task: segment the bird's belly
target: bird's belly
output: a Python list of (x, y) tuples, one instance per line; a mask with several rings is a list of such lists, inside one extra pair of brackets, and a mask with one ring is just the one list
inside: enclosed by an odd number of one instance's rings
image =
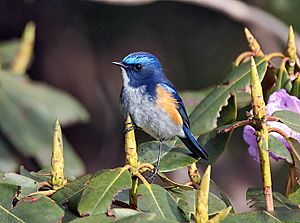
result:
[(157, 139), (165, 139), (170, 138), (175, 136), (179, 136), (184, 137), (184, 133), (182, 129), (182, 125), (178, 125), (175, 123), (173, 121), (167, 113), (160, 108), (158, 106), (154, 100), (137, 92), (134, 97), (127, 97), (124, 102), (123, 107), (125, 104), (125, 109), (130, 113), (135, 124), (148, 134)]
[(182, 135), (183, 130), (182, 129), (182, 125), (178, 125), (174, 124), (174, 123), (168, 115), (168, 114), (159, 108), (153, 103), (143, 103), (143, 104), (137, 107), (130, 112), (134, 121), (138, 127), (142, 128), (144, 131), (153, 137), (157, 139), (165, 139), (173, 137), (177, 135)]

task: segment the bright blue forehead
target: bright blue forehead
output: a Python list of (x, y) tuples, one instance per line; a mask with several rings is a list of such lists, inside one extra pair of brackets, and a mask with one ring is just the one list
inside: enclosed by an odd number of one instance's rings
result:
[(153, 55), (147, 52), (135, 52), (126, 56), (122, 61), (123, 63), (128, 65), (135, 64), (150, 64), (155, 65), (160, 67), (161, 66), (159, 60)]

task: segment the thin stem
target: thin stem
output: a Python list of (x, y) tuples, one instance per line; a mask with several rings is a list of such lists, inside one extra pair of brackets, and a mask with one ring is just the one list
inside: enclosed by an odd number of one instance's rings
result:
[(139, 173), (137, 172), (136, 171), (135, 176), (136, 176), (140, 179), (145, 186), (149, 188), (150, 186), (151, 188), (151, 186), (145, 178), (146, 177), (142, 177), (144, 176)]
[(275, 132), (279, 134), (285, 138), (285, 140), (287, 140), (288, 142), (289, 137), (285, 132), (280, 129), (276, 128), (272, 127), (274, 128), (269, 128), (268, 132)]
[(266, 121), (279, 121), (279, 119), (277, 117), (273, 116), (266, 116)]
[(234, 66), (238, 66), (244, 59), (251, 56), (255, 56), (255, 52), (250, 51), (246, 51), (246, 52), (241, 53), (236, 59), (234, 62)]
[(265, 60), (268, 61), (276, 57), (284, 58), (285, 56), (280, 52), (275, 52), (271, 53), (266, 56), (265, 55)]
[(251, 124), (251, 120), (247, 119), (249, 120), (246, 120), (238, 121), (227, 127), (225, 127), (225, 126), (218, 129), (217, 132), (220, 133), (226, 133), (231, 131), (236, 128)]
[[(126, 160), (126, 164), (131, 167), (129, 168), (132, 174), (138, 166), (139, 165), (138, 158), (136, 142), (135, 138), (134, 127), (133, 123), (129, 114), (128, 113), (127, 119), (125, 123), (125, 146)], [(130, 190), (129, 199), (130, 206), (133, 208), (137, 208), (137, 198), (136, 194), (138, 186), (138, 179), (136, 176), (132, 175), (132, 186)]]
[(136, 176), (132, 176), (132, 186), (130, 190), (130, 194), (129, 201), (130, 207), (136, 209), (137, 207), (137, 197), (136, 195), (138, 187), (138, 177)]
[[(272, 193), (272, 185), (270, 165), (269, 154), (267, 151), (268, 149), (268, 141), (269, 137), (268, 128), (269, 128), (266, 123), (266, 107), (265, 103), (263, 99), (263, 93), (261, 83), (258, 74), (257, 69), (254, 58), (252, 56), (251, 61), (251, 86), (252, 104), (253, 114), (252, 125), (255, 129), (256, 133), (256, 137), (258, 145), (259, 151), (261, 174), (263, 186), (263, 191), (265, 199), (266, 209), (268, 211), (273, 211), (274, 209)], [(273, 56), (277, 54), (274, 52)]]
[(266, 209), (268, 212), (273, 211), (274, 211), (274, 206), (273, 202), (272, 189), (271, 172), (270, 167), (269, 153), (260, 147), (259, 148), (260, 161), (262, 177), (263, 185), (263, 192), (265, 197)]

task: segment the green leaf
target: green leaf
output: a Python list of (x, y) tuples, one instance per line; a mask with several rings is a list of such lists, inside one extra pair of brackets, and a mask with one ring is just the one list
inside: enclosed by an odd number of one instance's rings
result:
[[(168, 189), (168, 190), (175, 199), (177, 202), (179, 207), (186, 213), (190, 215), (194, 213), (196, 192), (194, 189), (190, 189), (174, 188), (170, 188), (172, 189)], [(214, 215), (218, 213), (225, 208), (226, 208), (226, 204), (218, 197), (214, 194), (210, 192), (209, 191), (208, 204), (208, 214), (210, 215)]]
[(18, 166), (18, 161), (17, 159), (11, 151), (11, 146), (5, 141), (3, 136), (0, 133), (0, 170), (4, 172), (14, 172), (17, 170)]
[(293, 85), (291, 90), (290, 93), (292, 95), (297, 97), (298, 99), (300, 96), (300, 80), (299, 76), (294, 80), (292, 85)]
[[(209, 132), (217, 127), (217, 119), (220, 115), (221, 108), (227, 104), (227, 100), (231, 97), (229, 96), (240, 91), (246, 92), (250, 85), (250, 75), (251, 71), (250, 62), (247, 62), (242, 64), (237, 67), (234, 67), (227, 77), (223, 82), (224, 84), (219, 86), (213, 91), (198, 105), (190, 116), (191, 125), (191, 129), (194, 134), (199, 135)], [(265, 74), (267, 67), (267, 63), (264, 58), (256, 58), (257, 69), (259, 75), (261, 81)]]
[(299, 208), (297, 209), (289, 210), (287, 211), (281, 210), (273, 212), (272, 215), (277, 218), (283, 222), (285, 222), (294, 223), (299, 222), (300, 216), (300, 212)]
[[(149, 141), (151, 142), (146, 142), (139, 145), (138, 148), (138, 154), (139, 162), (146, 163), (152, 163), (156, 162), (158, 156), (159, 150), (159, 142), (157, 141)], [(163, 156), (168, 152), (169, 152), (171, 148), (174, 144), (175, 140), (168, 140), (163, 143), (162, 150), (162, 156)]]
[(1, 222), (6, 223), (23, 223), (27, 222), (34, 223), (43, 222), (47, 221), (49, 223), (55, 223), (62, 219), (64, 215), (64, 211), (49, 198), (41, 195), (25, 198), (18, 202), (16, 206), (11, 209), (7, 209), (0, 205), (0, 216)]
[(124, 189), (131, 188), (131, 175), (127, 169), (123, 168), (117, 168), (112, 170), (104, 172), (100, 172), (100, 173), (92, 177), (88, 182), (86, 187), (83, 192), (78, 206), (78, 210), (81, 216), (90, 215), (94, 215), (104, 213), (108, 210), (112, 202), (112, 198), (119, 192)]
[(63, 223), (67, 223), (73, 220), (78, 219), (79, 219), (78, 215), (77, 215), (69, 210), (68, 209), (64, 209), (64, 216), (62, 220)]
[(180, 91), (180, 96), (183, 100), (185, 105), (185, 107), (188, 113), (191, 113), (198, 104), (209, 94), (213, 91), (215, 87), (212, 86), (207, 88), (199, 90), (188, 90)]
[(48, 174), (39, 173), (31, 171), (26, 170), (22, 165), (20, 168), (20, 175), (30, 178), (35, 181), (40, 182), (38, 183), (43, 182), (48, 182), (50, 178), (50, 175), (48, 170)]
[(300, 146), (299, 142), (295, 139), (293, 138), (289, 138), (288, 141), (291, 147), (292, 151), (292, 155), (294, 162), (294, 164), (296, 171), (295, 171), (297, 176), (296, 176), (298, 179), (298, 183), (300, 186), (300, 179), (299, 181), (300, 177)]
[[(197, 160), (191, 156), (192, 154), (180, 141), (173, 140), (169, 141), (165, 141), (162, 148), (162, 154), (159, 169), (160, 172), (168, 172), (186, 167), (188, 165), (195, 162)], [(152, 141), (150, 142), (144, 143), (138, 146), (138, 150), (139, 160), (141, 162), (149, 163), (153, 163), (157, 161), (159, 150), (159, 143), (156, 141)], [(173, 147), (176, 142), (175, 148)]]
[[(58, 117), (63, 126), (79, 122), (86, 122), (88, 119), (88, 114), (84, 108), (72, 97), (68, 94), (62, 91), (41, 83), (31, 81), (25, 76), (17, 76), (5, 71), (0, 71), (0, 80), (1, 84), (0, 93), (0, 117), (1, 129), (3, 133), (7, 138), (17, 149), (21, 153), (27, 157), (35, 157), (39, 164), (45, 166), (49, 165), (49, 161), (51, 154), (54, 121)], [(77, 154), (73, 150), (70, 144), (64, 139), (65, 165), (66, 175), (82, 175), (84, 172), (84, 166)]]
[(283, 223), (282, 221), (277, 218), (273, 216), (269, 213), (264, 211), (259, 211), (255, 212), (251, 212), (235, 214), (230, 214), (221, 222), (224, 223), (239, 223), (243, 222), (252, 223), (260, 223), (264, 222), (265, 223)]
[(126, 190), (123, 190), (116, 195), (115, 195), (113, 199), (116, 201), (121, 202), (128, 205), (129, 207), (129, 196), (130, 190), (128, 189), (124, 189)]
[(0, 206), (1, 206), (6, 209), (7, 209), (11, 208), (13, 199), (16, 195), (17, 190), (17, 186), (12, 184), (2, 183), (0, 183), (0, 192), (1, 190), (0, 197)]
[(287, 110), (281, 110), (273, 113), (272, 115), (277, 117), (286, 125), (292, 129), (292, 130), (297, 132), (300, 133), (300, 115), (294, 112)]
[(183, 168), (192, 163), (196, 162), (196, 159), (192, 157), (192, 155), (190, 151), (186, 148), (177, 147), (173, 148), (172, 148), (167, 154), (162, 157), (161, 158), (160, 164), (159, 167), (159, 171), (164, 172), (168, 172)]
[(272, 93), (279, 90), (283, 88), (287, 90), (287, 92), (290, 92), (292, 88), (292, 83), (290, 79), (289, 75), (285, 67), (283, 70), (278, 69), (277, 74), (277, 80), (275, 85), (272, 89)]
[[(265, 201), (263, 193), (261, 188), (249, 188), (246, 193), (246, 199), (249, 200), (248, 204), (250, 204), (250, 207), (265, 208)], [(293, 209), (297, 209), (298, 208), (295, 204), (290, 201), (283, 195), (277, 192), (273, 192), (274, 207), (277, 208)]]
[(20, 42), (19, 40), (15, 39), (14, 40), (2, 41), (0, 44), (0, 66), (1, 64), (3, 68), (6, 69), (10, 68), (11, 65), (15, 58), (16, 58), (18, 50), (19, 50)]
[(114, 216), (118, 219), (119, 219), (135, 215), (143, 213), (141, 212), (133, 209), (127, 208), (116, 208), (112, 209), (112, 212)]
[(39, 183), (32, 179), (15, 173), (8, 173), (4, 175), (4, 176), (1, 180), (0, 178), (0, 182), (12, 184), (18, 186), (20, 186), (20, 190), (21, 192), (18, 196), (21, 198), (28, 195), (29, 194), (37, 191), (40, 185), (39, 184)]
[(173, 223), (178, 221), (176, 221), (165, 219), (157, 218), (156, 214), (154, 213), (142, 213), (140, 214), (139, 214), (120, 219), (115, 221), (117, 223), (149, 223), (147, 222), (156, 223)]
[(175, 200), (174, 199), (169, 193), (169, 192), (160, 186), (155, 184), (149, 185), (151, 186), (145, 186), (144, 184), (140, 184), (137, 192), (140, 196), (138, 198), (138, 209), (144, 212), (151, 212), (156, 213), (158, 218), (160, 218), (175, 221), (184, 222), (188, 220), (183, 216), (183, 214), (178, 207)]
[(159, 171), (158, 176), (163, 183), (169, 186), (167, 187), (170, 188), (181, 188), (186, 190), (193, 189), (193, 188), (194, 187), (183, 184), (178, 183), (170, 179), (165, 175)]
[(286, 160), (287, 162), (291, 163), (293, 162), (292, 157), (290, 153), (284, 144), (280, 141), (274, 136), (273, 135), (269, 135), (269, 148), (268, 146), (269, 151), (276, 155), (276, 156)]
[(251, 94), (244, 92), (239, 92), (235, 94), (237, 98), (237, 108), (239, 109), (244, 108), (251, 104), (252, 98), (251, 99)]
[(210, 180), (210, 188), (213, 188), (214, 191), (219, 193), (219, 196), (218, 197), (225, 203), (226, 207), (232, 206), (230, 207), (232, 207), (231, 212), (234, 212), (233, 206), (229, 199), (223, 190), (211, 179)]
[(53, 194), (51, 197), (58, 205), (68, 207), (68, 209), (69, 209), (75, 213), (77, 212), (78, 204), (80, 200), (80, 198), (85, 187), (86, 182), (90, 179), (91, 175), (88, 174), (68, 183)]
[(105, 214), (96, 214), (98, 215), (94, 215), (86, 217), (76, 219), (69, 222), (70, 223), (101, 223), (99, 222), (104, 223), (108, 223), (115, 222), (114, 218), (110, 217), (106, 217), (108, 216)]
[[(204, 147), (208, 154), (209, 160), (207, 161), (211, 164), (212, 164), (217, 160), (224, 151), (225, 150), (230, 139), (232, 134), (232, 131), (227, 133), (218, 134), (216, 129), (215, 129), (210, 132), (200, 136), (198, 140), (203, 147)], [(229, 124), (231, 124), (236, 121), (237, 113), (237, 105), (236, 96), (231, 96), (228, 101), (228, 104), (224, 107), (221, 110), (217, 125), (219, 126), (223, 126)]]
[(288, 199), (292, 202), (296, 204), (300, 204), (300, 188), (297, 189), (297, 190), (292, 193), (291, 192), (288, 196)]

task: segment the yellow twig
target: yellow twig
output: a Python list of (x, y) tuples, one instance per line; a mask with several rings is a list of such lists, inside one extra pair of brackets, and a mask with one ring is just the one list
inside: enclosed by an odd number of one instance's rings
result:
[(134, 127), (130, 116), (128, 113), (127, 119), (125, 125), (125, 132), (126, 130), (125, 139), (125, 146), (126, 160), (126, 164), (136, 167), (138, 166), (138, 160), (137, 147), (135, 138)]
[(13, 62), (11, 66), (11, 70), (16, 74), (24, 74), (26, 71), (31, 60), (34, 46), (35, 38), (36, 25), (32, 22), (28, 22), (30, 23), (27, 23), (22, 36), (21, 40), (21, 44), (16, 57)]
[(229, 207), (228, 207), (224, 209), (213, 217), (213, 218), (208, 221), (207, 223), (218, 223), (220, 222), (227, 217), (227, 216), (230, 212), (232, 208), (230, 205)]
[(248, 28), (244, 28), (244, 32), (250, 49), (251, 49), (251, 51), (255, 53), (256, 56), (264, 56), (264, 54), (258, 42), (251, 32), (250, 32)]
[(198, 185), (200, 185), (201, 177), (197, 168), (197, 167), (196, 163), (194, 163), (189, 166), (188, 167), (188, 174), (191, 181), (192, 182)]
[(257, 70), (254, 58), (252, 56), (251, 61), (251, 84), (252, 104), (253, 114), (254, 118), (252, 118), (254, 127), (256, 131), (256, 136), (259, 149), (260, 163), (261, 169), (261, 173), (263, 185), (263, 192), (265, 197), (266, 209), (268, 211), (273, 211), (274, 209), (272, 193), (272, 185), (270, 165), (268, 149), (268, 140), (269, 136), (268, 131), (268, 127), (266, 123), (266, 108), (265, 103), (263, 99), (263, 94), (262, 89)]
[(51, 163), (52, 168), (51, 171), (51, 177), (49, 181), (50, 184), (54, 190), (56, 190), (62, 187), (66, 184), (66, 181), (64, 177), (64, 161), (63, 146), (62, 133), (60, 125), (58, 120), (57, 118), (55, 125), (55, 127), (53, 139), (53, 147)]
[(201, 181), (199, 191), (198, 189), (196, 200), (196, 204), (195, 217), (196, 223), (207, 223), (208, 219), (208, 199), (210, 183), (211, 166), (209, 165), (204, 173)]
[(245, 58), (249, 58), (251, 56), (255, 56), (255, 53), (251, 51), (247, 51), (242, 53), (235, 59), (234, 64), (234, 66), (238, 66)]
[(288, 67), (288, 71), (289, 75), (294, 75), (294, 70), (297, 58), (297, 52), (296, 48), (295, 37), (292, 26), (290, 26), (289, 29), (287, 45), (286, 54), (289, 59)]
[[(138, 160), (137, 147), (135, 137), (134, 128), (133, 123), (129, 114), (128, 113), (127, 119), (125, 125), (125, 133), (126, 131), (125, 138), (125, 146), (126, 160), (126, 164), (129, 165), (135, 169), (137, 168), (139, 164)], [(137, 198), (136, 194), (138, 186), (138, 179), (136, 176), (132, 176), (132, 186), (130, 190), (129, 201), (131, 207), (136, 208), (137, 206)], [(131, 169), (131, 173), (133, 174), (133, 172)], [(137, 172), (139, 171), (134, 171)]]
[(264, 57), (265, 61), (268, 61), (276, 57), (282, 58), (286, 57), (280, 52), (275, 52), (271, 53), (267, 55)]

